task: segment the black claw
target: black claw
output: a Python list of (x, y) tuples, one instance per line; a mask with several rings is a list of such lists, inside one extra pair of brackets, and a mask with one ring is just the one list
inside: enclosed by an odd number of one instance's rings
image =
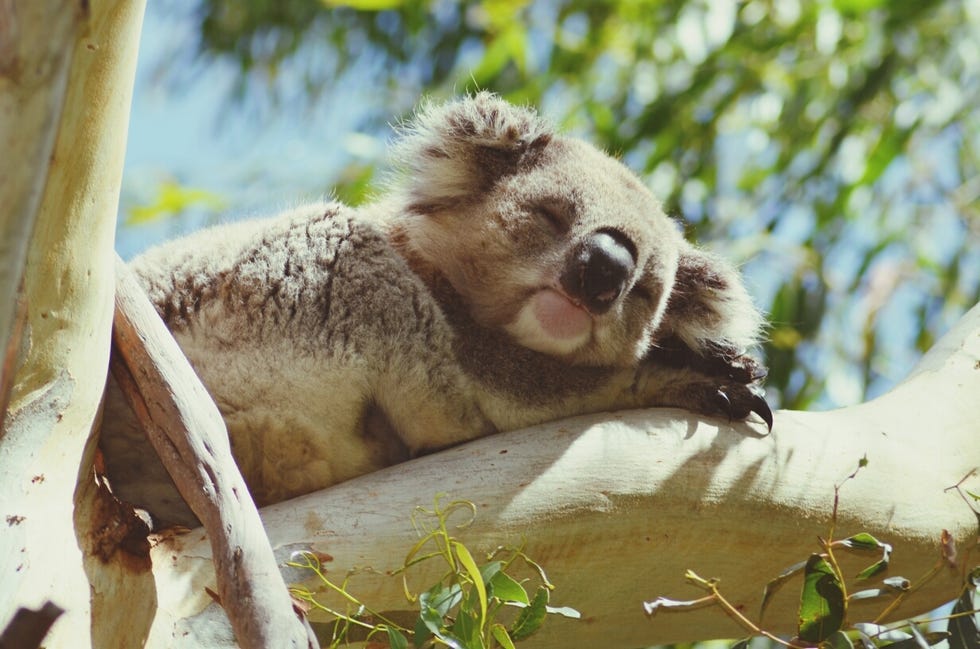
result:
[(756, 390), (752, 390), (753, 395), (751, 400), (752, 404), (751, 412), (758, 414), (766, 423), (770, 432), (772, 430), (774, 418), (771, 410), (768, 404), (765, 400), (761, 389)]
[(723, 390), (717, 390), (716, 395), (721, 403), (721, 408), (725, 414), (727, 414), (729, 421), (732, 421), (733, 417), (733, 410), (730, 398), (728, 396)]

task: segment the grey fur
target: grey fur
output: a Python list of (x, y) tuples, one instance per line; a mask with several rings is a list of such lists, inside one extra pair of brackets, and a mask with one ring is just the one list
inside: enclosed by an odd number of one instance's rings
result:
[[(381, 201), (356, 210), (334, 202), (308, 205), (267, 220), (220, 226), (153, 249), (131, 263), (153, 302), (214, 398), (227, 422), (233, 450), (258, 503), (266, 504), (303, 494), (429, 451), (488, 434), (576, 414), (645, 406), (676, 406), (740, 419), (764, 409), (755, 384), (763, 371), (742, 353), (756, 341), (762, 321), (732, 266), (689, 245), (649, 191), (625, 167), (584, 142), (559, 135), (530, 110), (515, 107), (488, 93), (481, 94), (424, 110), (401, 133), (394, 152), (401, 173)], [(111, 384), (102, 439), (110, 479), (120, 497), (147, 508), (161, 521), (192, 524), (195, 520), (180, 500)], [(613, 264), (619, 277), (611, 290), (592, 296), (603, 301), (574, 337), (557, 339), (536, 315), (544, 308), (543, 291), (564, 293), (570, 260), (598, 233), (608, 233), (603, 244), (627, 260)]]

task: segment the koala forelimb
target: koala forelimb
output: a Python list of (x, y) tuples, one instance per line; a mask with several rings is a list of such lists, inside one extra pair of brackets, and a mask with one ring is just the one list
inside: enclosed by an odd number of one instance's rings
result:
[[(362, 209), (322, 202), (292, 210), (272, 219), (221, 226), (157, 247), (131, 262), (150, 298), (220, 408), (227, 425), (235, 457), (259, 505), (306, 493), (429, 451), (488, 434), (582, 413), (648, 406), (675, 406), (741, 420), (756, 411), (771, 426), (771, 414), (757, 386), (765, 371), (744, 353), (757, 341), (762, 321), (733, 266), (688, 244), (648, 190), (624, 166), (584, 142), (559, 135), (533, 112), (484, 93), (424, 110), (402, 132), (393, 152), (401, 171), (384, 198)], [(102, 443), (109, 475), (119, 496), (151, 511), (161, 522), (194, 523), (153, 456), (147, 453), (137, 427), (110, 384)]]

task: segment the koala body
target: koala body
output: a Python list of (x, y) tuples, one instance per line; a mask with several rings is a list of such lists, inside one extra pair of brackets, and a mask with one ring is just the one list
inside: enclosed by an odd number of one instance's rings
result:
[[(582, 141), (560, 136), (535, 114), (485, 93), (425, 110), (401, 134), (394, 151), (401, 173), (384, 198), (358, 210), (336, 203), (318, 203), (292, 210), (272, 219), (221, 226), (154, 248), (131, 263), (146, 291), (224, 415), (235, 457), (258, 504), (267, 504), (309, 492), (430, 451), (484, 435), (584, 413), (648, 406), (674, 406), (740, 420), (756, 411), (771, 425), (771, 414), (756, 385), (765, 372), (743, 352), (756, 341), (762, 321), (732, 266), (688, 244), (651, 194), (624, 166)], [(113, 385), (109, 387), (101, 442), (110, 479), (118, 496), (147, 509), (162, 523), (195, 523)]]

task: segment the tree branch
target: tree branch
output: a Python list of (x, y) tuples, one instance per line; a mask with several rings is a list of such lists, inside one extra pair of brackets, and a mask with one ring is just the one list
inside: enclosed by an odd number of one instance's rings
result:
[[(842, 487), (836, 533), (841, 538), (864, 530), (895, 546), (889, 573), (915, 580), (934, 571), (934, 576), (892, 612), (893, 619), (920, 614), (956, 597), (964, 568), (977, 562), (976, 550), (964, 556), (958, 569), (941, 566), (940, 543), (944, 528), (958, 541), (961, 552), (976, 545), (977, 523), (973, 511), (950, 488), (980, 464), (975, 402), (980, 390), (980, 305), (926, 355), (909, 378), (886, 396), (861, 405), (829, 412), (778, 411), (771, 436), (761, 436), (762, 426), (703, 420), (683, 411), (662, 409), (582, 417), (486, 438), (262, 510), (263, 519), (281, 563), (294, 551), (310, 550), (325, 558), (324, 569), (338, 582), (355, 569), (348, 590), (380, 613), (411, 616), (399, 579), (391, 576), (417, 538), (411, 522), (412, 511), (442, 493), (477, 504), (477, 520), (457, 535), (473, 549), (489, 551), (501, 544), (520, 545), (545, 567), (557, 588), (551, 601), (581, 610), (584, 620), (551, 619), (525, 646), (529, 647), (600, 646), (610, 648), (744, 635), (744, 631), (715, 607), (646, 618), (641, 603), (658, 595), (687, 600), (701, 594), (683, 582), (686, 568), (716, 579), (729, 602), (755, 618), (766, 582), (819, 548), (816, 537), (829, 535), (835, 489), (866, 455), (869, 465)], [(207, 542), (192, 536), (162, 541), (151, 553), (161, 601), (155, 624), (165, 627), (192, 619), (207, 603), (200, 593), (183, 586), (189, 573), (200, 577), (207, 557)], [(799, 587), (787, 586), (769, 604), (763, 626), (775, 632), (793, 632)], [(872, 619), (888, 602), (854, 602), (851, 619)], [(433, 585), (440, 575), (422, 572), (411, 579), (420, 589)], [(844, 572), (854, 576), (868, 561), (842, 558)], [(976, 493), (980, 478), (975, 474), (962, 486)], [(291, 570), (288, 580), (308, 577)]]
[(116, 262), (117, 282), (114, 338), (116, 351), (111, 362), (114, 377), (188, 505), (204, 525), (213, 553), (220, 603), (229, 617), (238, 643), (242, 648), (318, 647), (304, 617), (295, 612), (265, 535), (259, 515), (232, 456), (225, 425), (216, 406), (128, 268), (120, 259)]

